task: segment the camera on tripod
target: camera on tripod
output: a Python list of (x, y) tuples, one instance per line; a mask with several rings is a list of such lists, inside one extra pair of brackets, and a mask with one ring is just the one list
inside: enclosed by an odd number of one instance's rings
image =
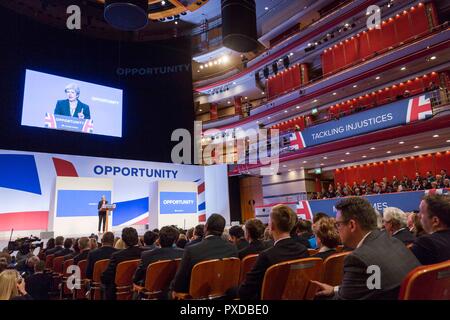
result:
[(43, 248), (44, 243), (39, 238), (34, 236), (29, 236), (31, 237), (26, 237), (17, 239), (14, 241), (9, 241), (8, 246), (8, 251), (12, 252), (14, 251), (18, 251), (25, 254), (33, 250), (38, 247)]

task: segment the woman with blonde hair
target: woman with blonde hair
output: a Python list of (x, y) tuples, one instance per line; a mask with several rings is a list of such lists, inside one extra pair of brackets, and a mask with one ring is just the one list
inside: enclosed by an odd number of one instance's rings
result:
[(126, 249), (126, 245), (124, 241), (120, 238), (121, 239), (118, 239), (114, 246), (114, 248), (119, 250)]
[(27, 293), (25, 289), (25, 282), (23, 278), (19, 274), (16, 270), (10, 269), (6, 269), (0, 273), (0, 300), (28, 300), (33, 299)]

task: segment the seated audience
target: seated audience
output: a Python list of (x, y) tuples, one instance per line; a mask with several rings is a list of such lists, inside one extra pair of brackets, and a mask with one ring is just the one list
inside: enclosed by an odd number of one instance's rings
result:
[(238, 296), (242, 299), (259, 299), (263, 281), (266, 270), (271, 266), (278, 263), (286, 261), (304, 258), (308, 257), (309, 255), (306, 247), (300, 243), (293, 240), (289, 234), (294, 227), (297, 217), (296, 213), (289, 207), (284, 205), (276, 205), (271, 209), (269, 220), (269, 227), (274, 238), (274, 246), (260, 253), (251, 271), (247, 273), (245, 279), (238, 290)]
[(185, 248), (198, 243), (202, 241), (203, 240), (204, 232), (204, 224), (199, 224), (194, 228), (193, 232), (193, 236), (191, 240), (186, 244)]
[(126, 245), (124, 241), (122, 239), (118, 239), (115, 244), (114, 247), (115, 249), (120, 250), (126, 249)]
[(264, 232), (264, 233), (263, 241), (265, 248), (269, 248), (273, 246), (274, 242), (273, 235), (272, 235), (269, 227), (267, 225)]
[(92, 237), (90, 237), (89, 240), (89, 248), (90, 250), (94, 250), (98, 248), (98, 243), (96, 238)]
[(31, 296), (27, 292), (25, 288), (25, 281), (16, 270), (12, 269), (6, 269), (0, 273), (0, 301), (5, 300), (32, 300)]
[(105, 300), (115, 300), (116, 298), (115, 278), (117, 265), (122, 262), (130, 260), (140, 259), (142, 251), (142, 248), (138, 247), (138, 235), (136, 229), (131, 227), (127, 227), (122, 230), (122, 235), (121, 239), (126, 244), (126, 248), (113, 253), (107, 268), (101, 275), (101, 282), (104, 286), (105, 290)]
[(49, 293), (52, 289), (53, 281), (52, 275), (48, 273), (44, 273), (45, 265), (45, 261), (38, 261), (34, 266), (34, 274), (26, 278), (26, 286), (25, 284), (26, 292), (35, 300), (49, 300)]
[(393, 237), (401, 241), (406, 245), (407, 245), (415, 241), (415, 236), (410, 231), (407, 227), (407, 217), (405, 213), (401, 209), (393, 207), (386, 207), (383, 211), (384, 216), (383, 219), (383, 224), (388, 234)]
[[(355, 249), (346, 258), (344, 262), (343, 278), (342, 285), (335, 287), (316, 281), (312, 281), (320, 287), (316, 297), (329, 297), (335, 299), (355, 300), (380, 299), (397, 299), (402, 281), (412, 269), (420, 265), (419, 261), (413, 255), (410, 250), (399, 241), (390, 237), (384, 232), (377, 230), (377, 217), (373, 207), (366, 199), (358, 197), (351, 197), (338, 202), (335, 207), (337, 211), (336, 224), (340, 237), (344, 245)], [(370, 277), (374, 274), (367, 272), (368, 266), (377, 265), (381, 274), (379, 278), (379, 289), (369, 288), (368, 283), (374, 284)]]
[(185, 234), (180, 233), (178, 237), (178, 240), (176, 242), (176, 246), (181, 249), (184, 249), (186, 244), (187, 244), (187, 239)]
[(170, 260), (180, 258), (182, 257), (184, 250), (173, 246), (174, 243), (178, 237), (179, 233), (177, 229), (171, 226), (166, 226), (161, 228), (159, 235), (160, 248), (156, 248), (153, 250), (148, 250), (144, 251), (141, 255), (141, 262), (138, 267), (135, 273), (133, 278), (133, 282), (139, 285), (143, 285), (145, 282), (147, 267), (151, 264), (158, 261), (165, 260)]
[(54, 238), (50, 238), (47, 242), (45, 248), (43, 249), (42, 250), (43, 253), (46, 254), (47, 250), (53, 249), (55, 246), (55, 240)]
[(66, 238), (64, 241), (64, 243), (63, 248), (55, 253), (55, 257), (61, 256), (65, 256), (70, 254), (73, 253), (72, 248), (71, 250), (73, 243), (73, 239), (71, 238)]
[(15, 269), (18, 271), (26, 278), (31, 275), (34, 274), (35, 268), (35, 264), (39, 262), (41, 260), (36, 256), (31, 256), (31, 257), (18, 263), (17, 264)]
[(55, 247), (51, 249), (46, 250), (46, 255), (49, 255), (54, 254), (59, 251), (62, 250), (63, 250), (64, 237), (60, 236), (57, 236), (55, 239)]
[(110, 259), (113, 253), (117, 251), (117, 249), (113, 248), (114, 236), (113, 232), (105, 232), (103, 235), (101, 240), (102, 246), (99, 248), (89, 251), (87, 256), (86, 277), (92, 280), (95, 263), (100, 260), (106, 259)]
[(249, 245), (248, 241), (246, 240), (244, 235), (244, 231), (241, 226), (237, 225), (233, 226), (229, 229), (230, 241), (236, 246), (238, 251), (243, 249)]
[(300, 243), (306, 247), (309, 248), (315, 248), (316, 244), (314, 234), (312, 230), (312, 225), (311, 221), (300, 219), (296, 224), (293, 230), (296, 230), (293, 232), (291, 232), (291, 236), (293, 240)]
[(253, 218), (246, 221), (244, 228), (245, 239), (249, 242), (248, 246), (238, 251), (239, 258), (242, 259), (246, 256), (252, 254), (257, 254), (266, 249), (266, 248), (262, 240), (265, 228), (263, 223), (258, 219)]
[(421, 263), (425, 265), (439, 263), (450, 259), (450, 200), (449, 196), (443, 195), (426, 195), (419, 205), (420, 212), (419, 213), (422, 226), (427, 234), (416, 239), (411, 249), (414, 254)]
[(340, 238), (335, 226), (335, 222), (334, 218), (328, 217), (324, 217), (315, 223), (314, 232), (319, 250), (319, 252), (313, 256), (318, 257), (324, 259), (324, 260), (336, 252), (336, 248), (340, 243)]
[(74, 260), (74, 264), (77, 265), (80, 261), (85, 260), (86, 260), (90, 250), (90, 239), (87, 237), (81, 237), (78, 241), (79, 249), (80, 247), (80, 252), (79, 254), (74, 256), (73, 258)]
[(233, 257), (237, 257), (238, 254), (235, 246), (222, 238), (222, 234), (225, 227), (225, 220), (220, 214), (212, 214), (207, 220), (205, 227), (205, 236), (202, 242), (195, 245), (187, 247), (184, 252), (180, 265), (174, 279), (171, 284), (170, 289), (176, 292), (189, 292), (189, 288), (192, 269), (196, 263), (201, 262), (206, 260)]

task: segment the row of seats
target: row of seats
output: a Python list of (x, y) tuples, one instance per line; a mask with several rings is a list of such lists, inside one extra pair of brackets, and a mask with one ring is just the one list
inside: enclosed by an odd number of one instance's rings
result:
[[(263, 283), (261, 294), (261, 300), (278, 300), (282, 299), (301, 300), (313, 300), (318, 288), (310, 281), (320, 281), (334, 286), (342, 284), (344, 258), (352, 252), (347, 251), (334, 254), (324, 260), (314, 257), (284, 262), (271, 266), (266, 272)], [(229, 289), (238, 286), (245, 278), (245, 274), (251, 270), (258, 256), (258, 254), (248, 256), (241, 260), (237, 258), (214, 259), (197, 263), (192, 270), (189, 293), (175, 293), (175, 297), (179, 299), (199, 299), (224, 297)], [(129, 300), (134, 292), (148, 298), (158, 298), (168, 287), (175, 275), (181, 259), (159, 261), (148, 266), (146, 276), (146, 281), (144, 287), (135, 286), (132, 282), (132, 278), (141, 260), (132, 260), (119, 263), (117, 268), (115, 281), (118, 300)], [(419, 267), (414, 270), (405, 278), (400, 291), (400, 299), (443, 299), (450, 284), (450, 277), (443, 277), (439, 275), (450, 268), (450, 260), (439, 264)], [(82, 299), (86, 297), (86, 284), (89, 283), (91, 300), (101, 300), (100, 274), (108, 267), (109, 259), (96, 261), (92, 281), (85, 278), (86, 259), (77, 263), (81, 271), (82, 288), (73, 290), (73, 299)], [(64, 272), (73, 261), (57, 261), (59, 257), (54, 259), (48, 259), (53, 261), (53, 273), (64, 282), (71, 275)], [(64, 283), (61, 287), (61, 296), (70, 291)], [(428, 289), (425, 294), (423, 289), (426, 284)]]
[(308, 69), (307, 64), (296, 64), (284, 70), (273, 76), (268, 78), (266, 87), (267, 93), (269, 99), (286, 92), (299, 87), (308, 83), (309, 82)]
[(373, 56), (378, 53), (389, 50), (394, 46), (415, 39), (431, 32), (434, 27), (438, 25), (438, 20), (433, 3), (420, 4), (408, 10), (403, 11), (381, 23), (381, 29), (374, 28), (362, 32), (332, 47), (325, 50), (322, 54), (322, 70), (324, 75), (330, 74), (351, 66), (359, 61), (363, 61)]

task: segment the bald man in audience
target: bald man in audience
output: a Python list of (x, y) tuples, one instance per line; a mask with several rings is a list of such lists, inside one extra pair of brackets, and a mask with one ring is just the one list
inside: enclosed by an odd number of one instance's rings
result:
[(411, 250), (421, 263), (425, 265), (439, 263), (450, 259), (450, 197), (446, 195), (427, 195), (421, 202), (419, 208), (420, 221), (424, 229), (427, 234), (417, 238), (412, 247)]
[(349, 197), (336, 204), (336, 226), (342, 241), (344, 245), (355, 249), (344, 260), (342, 285), (334, 287), (317, 281), (313, 281), (318, 287), (317, 298), (323, 297), (341, 300), (373, 300), (377, 299), (388, 300), (397, 300), (401, 283), (411, 270), (417, 267), (420, 263), (406, 246), (399, 240), (377, 229), (377, 216), (372, 206), (366, 199), (358, 197)]
[(248, 272), (244, 281), (238, 290), (238, 294), (241, 299), (252, 300), (259, 299), (265, 273), (268, 268), (273, 265), (281, 262), (309, 257), (307, 247), (291, 238), (290, 233), (294, 226), (297, 220), (296, 213), (289, 207), (285, 205), (275, 205), (270, 212), (269, 227), (274, 239), (274, 243), (273, 247), (261, 252), (258, 257), (252, 270)]

